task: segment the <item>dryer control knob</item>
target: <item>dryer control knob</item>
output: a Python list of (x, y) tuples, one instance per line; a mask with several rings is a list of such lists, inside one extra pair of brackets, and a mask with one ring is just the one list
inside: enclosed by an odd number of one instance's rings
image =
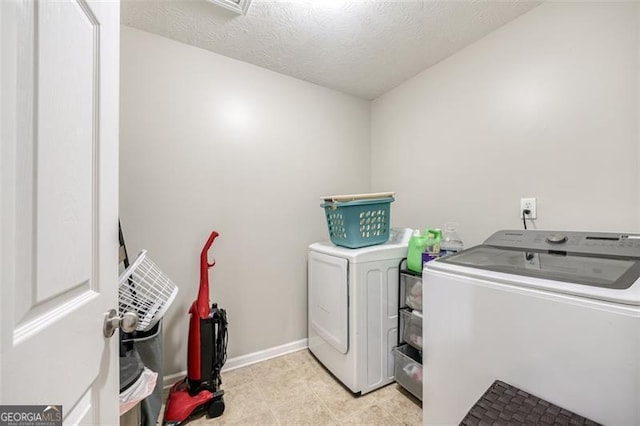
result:
[(547, 242), (553, 244), (558, 244), (563, 243), (567, 241), (567, 237), (566, 235), (558, 234), (551, 234), (553, 235), (549, 235), (546, 239)]

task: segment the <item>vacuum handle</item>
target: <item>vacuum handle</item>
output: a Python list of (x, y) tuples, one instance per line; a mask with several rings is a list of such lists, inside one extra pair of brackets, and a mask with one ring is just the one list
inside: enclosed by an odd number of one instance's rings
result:
[(215, 260), (211, 263), (208, 262), (208, 251), (212, 245), (215, 239), (219, 236), (218, 232), (214, 231), (212, 231), (209, 237), (202, 250), (201, 255), (201, 266), (203, 269), (205, 264), (209, 269), (215, 265)]
[(199, 318), (204, 319), (208, 317), (209, 313), (209, 288), (208, 269), (215, 265), (215, 260), (211, 265), (208, 261), (208, 251), (211, 247), (215, 239), (219, 235), (216, 231), (212, 231), (201, 252), (200, 267), (200, 283), (198, 293), (198, 297), (195, 304), (192, 308), (197, 312)]

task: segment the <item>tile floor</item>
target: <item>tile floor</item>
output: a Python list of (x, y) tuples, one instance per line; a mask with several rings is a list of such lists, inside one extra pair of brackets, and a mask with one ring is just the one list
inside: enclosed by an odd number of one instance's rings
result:
[(335, 425), (346, 424), (389, 425), (422, 425), (422, 411), (420, 402), (394, 383), (363, 396), (356, 397), (335, 379), (307, 350), (303, 350), (222, 374), (226, 408), (223, 416), (213, 419), (202, 417), (194, 420), (188, 424), (197, 425), (241, 424), (246, 425)]

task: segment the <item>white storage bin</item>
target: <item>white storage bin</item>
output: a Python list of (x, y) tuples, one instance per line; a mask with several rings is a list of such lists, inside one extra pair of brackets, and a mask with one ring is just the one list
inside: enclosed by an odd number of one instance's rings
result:
[(405, 281), (405, 301), (406, 305), (412, 308), (417, 310), (422, 311), (422, 278), (419, 276), (404, 274), (403, 278)]
[(422, 350), (423, 345), (422, 342), (422, 324), (423, 320), (421, 312), (416, 310), (412, 311), (402, 309), (400, 312), (402, 318), (403, 330), (403, 340), (407, 343), (420, 350)]
[(421, 363), (422, 360), (419, 351), (408, 345), (403, 345), (393, 349), (395, 368), (395, 381), (402, 386), (408, 391), (422, 401), (422, 379), (423, 369)]

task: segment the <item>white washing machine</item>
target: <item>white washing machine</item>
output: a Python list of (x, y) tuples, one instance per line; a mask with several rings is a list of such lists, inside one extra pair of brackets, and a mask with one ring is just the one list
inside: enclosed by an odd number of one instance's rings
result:
[(424, 341), (423, 407), (425, 424), (457, 424), (494, 381), (498, 379), (599, 423), (618, 426), (640, 425), (640, 236), (605, 233), (527, 231), (499, 231), (481, 245), (426, 264), (423, 271)]
[(406, 256), (411, 229), (391, 229), (389, 242), (383, 244), (356, 249), (338, 247), (327, 241), (309, 245), (308, 266), (308, 334), (309, 348), (319, 361), (353, 392), (365, 394), (393, 381), (393, 360), (391, 352), (397, 341), (398, 289), (399, 262)]

